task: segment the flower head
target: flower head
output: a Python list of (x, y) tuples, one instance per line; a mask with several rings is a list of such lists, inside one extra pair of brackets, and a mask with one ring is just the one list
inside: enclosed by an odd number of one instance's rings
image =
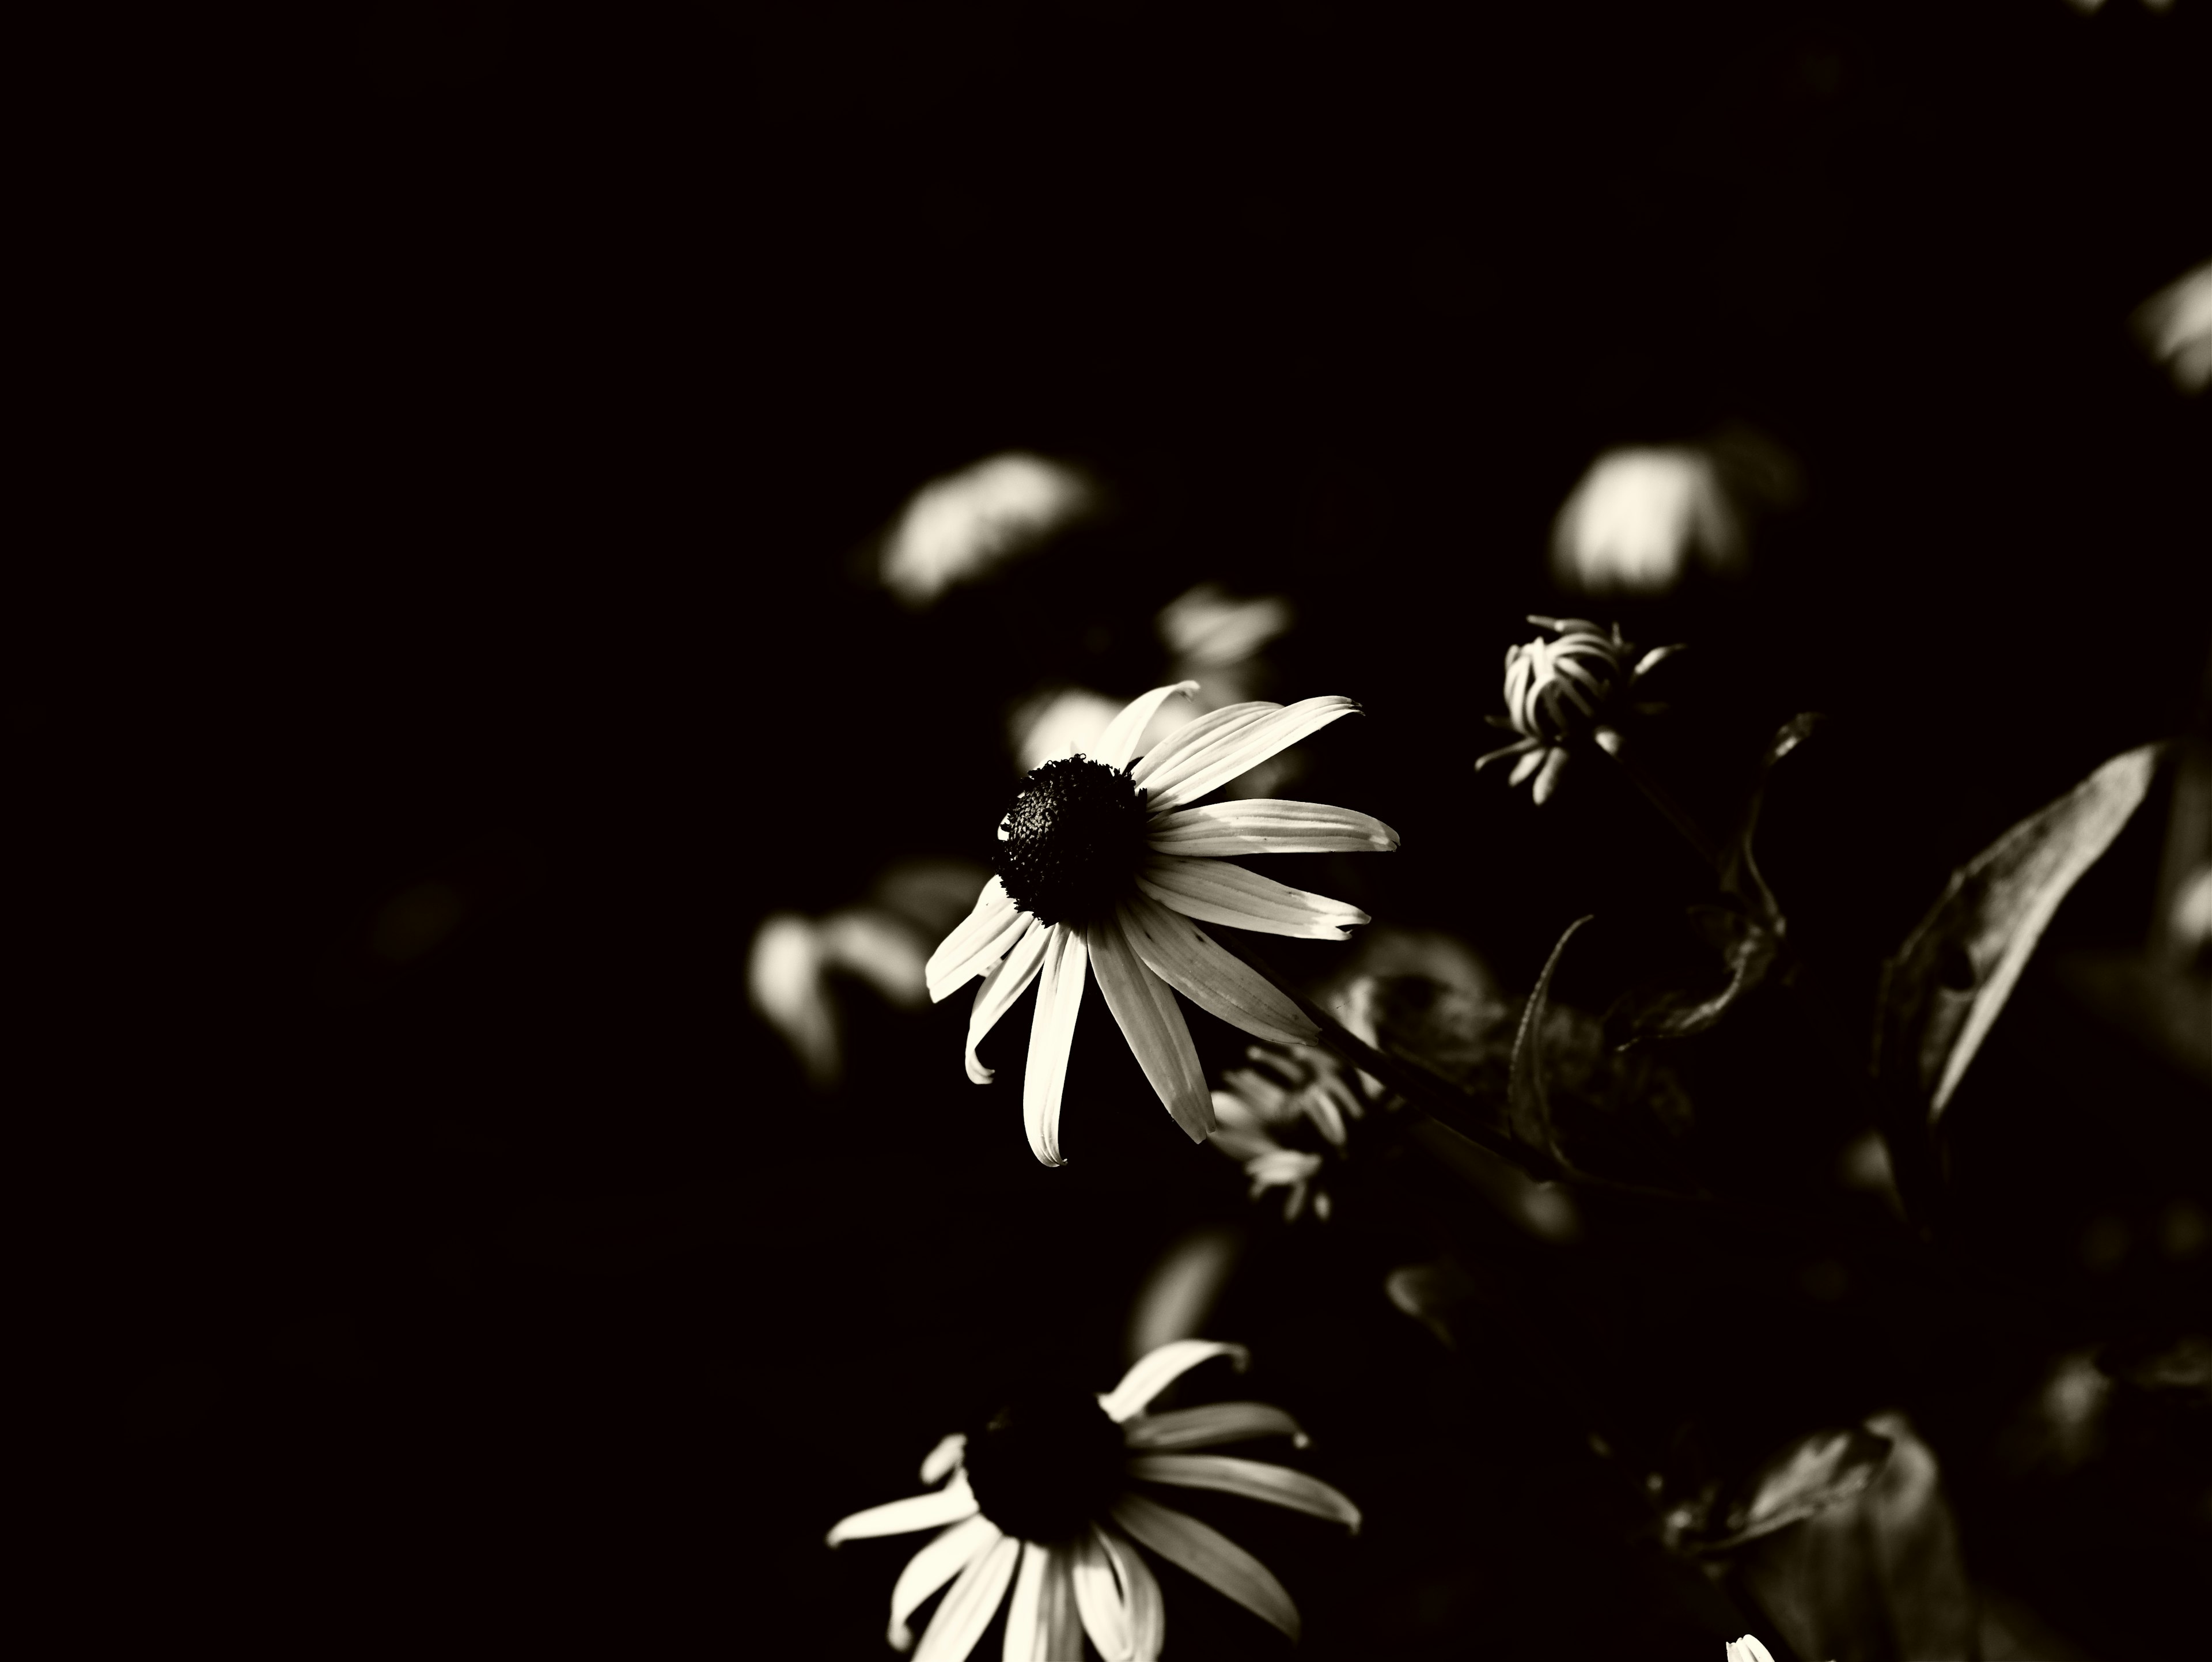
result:
[(1192, 1451), (1266, 1436), (1305, 1437), (1288, 1414), (1263, 1403), (1235, 1401), (1147, 1414), (1148, 1404), (1187, 1370), (1215, 1356), (1228, 1356), (1241, 1371), (1249, 1358), (1242, 1346), (1185, 1338), (1159, 1348), (1138, 1361), (1110, 1393), (1037, 1391), (1006, 1404), (972, 1434), (945, 1437), (923, 1463), (921, 1480), (941, 1488), (849, 1515), (830, 1529), (827, 1543), (936, 1528), (940, 1531), (909, 1561), (893, 1590), (888, 1642), (902, 1652), (915, 1644), (908, 1621), (925, 1599), (952, 1583), (923, 1635), (917, 1662), (964, 1662), (1012, 1587), (1004, 1656), (1011, 1662), (1051, 1662), (1080, 1654), (1083, 1633), (1109, 1662), (1155, 1662), (1164, 1639), (1164, 1601), (1139, 1544), (1184, 1569), (1296, 1638), (1300, 1626), (1296, 1607), (1276, 1578), (1252, 1555), (1208, 1525), (1130, 1485), (1157, 1484), (1228, 1492), (1359, 1527), (1359, 1510), (1334, 1487), (1281, 1465)]
[(1346, 1144), (1346, 1120), (1363, 1118), (1366, 1105), (1359, 1087), (1334, 1056), (1316, 1047), (1291, 1050), (1272, 1045), (1254, 1045), (1247, 1052), (1255, 1067), (1229, 1071), (1212, 1099), (1220, 1126), (1211, 1139), (1216, 1148), (1243, 1163), (1255, 1201), (1269, 1188), (1285, 1189), (1286, 1222), (1297, 1220), (1310, 1202), (1316, 1216), (1326, 1221), (1331, 1209), (1331, 1197), (1316, 1182), (1325, 1167), (1323, 1154), (1310, 1145), (1318, 1142), (1340, 1158)]
[(1638, 657), (1636, 648), (1622, 638), (1617, 624), (1608, 632), (1583, 619), (1555, 619), (1531, 614), (1528, 621), (1551, 630), (1558, 639), (1538, 639), (1509, 648), (1504, 663), (1507, 716), (1487, 718), (1492, 724), (1521, 734), (1516, 742), (1478, 758), (1476, 769), (1507, 756), (1520, 757), (1508, 782), (1516, 786), (1534, 774), (1534, 800), (1540, 805), (1553, 793), (1573, 744), (1589, 739), (1611, 752), (1619, 750), (1623, 738), (1614, 725), (1626, 697), (1654, 667), (1680, 648), (1678, 645), (1656, 648)]
[(1139, 758), (1133, 753), (1147, 726), (1168, 697), (1197, 688), (1188, 681), (1151, 691), (1121, 711), (1098, 741), (1098, 754), (1054, 759), (1032, 770), (999, 827), (994, 869), (971, 914), (945, 939), (926, 966), (930, 995), (939, 1001), (981, 973), (968, 1031), (967, 1071), (980, 1084), (994, 1076), (977, 1059), (976, 1045), (1032, 982), (1038, 985), (1024, 1083), (1024, 1113), (1033, 1151), (1047, 1165), (1060, 1165), (1059, 1123), (1066, 1074), (1087, 971), (1095, 973), (1108, 1005), (1158, 1097), (1194, 1141), (1217, 1129), (1206, 1081), (1174, 992), (1260, 1038), (1282, 1044), (1311, 1044), (1319, 1031), (1289, 997), (1208, 936), (1200, 922), (1293, 936), (1336, 940), (1369, 918), (1358, 909), (1267, 880), (1226, 857), (1263, 853), (1395, 849), (1398, 835), (1378, 819), (1346, 809), (1290, 801), (1254, 800), (1194, 806), (1201, 797), (1358, 706), (1345, 697), (1316, 697), (1287, 707), (1261, 701), (1230, 705), (1187, 723)]

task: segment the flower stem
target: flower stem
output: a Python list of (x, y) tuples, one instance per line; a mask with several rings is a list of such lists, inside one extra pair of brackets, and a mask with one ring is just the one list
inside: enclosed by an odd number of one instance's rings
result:
[(1702, 825), (1658, 779), (1624, 747), (1606, 752), (1648, 800), (1717, 874), (1726, 875), (1721, 849)]

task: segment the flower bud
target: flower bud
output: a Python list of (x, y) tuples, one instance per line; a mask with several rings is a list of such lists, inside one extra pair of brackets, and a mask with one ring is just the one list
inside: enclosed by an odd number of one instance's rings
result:
[(1609, 632), (1584, 619), (1554, 619), (1532, 614), (1528, 620), (1551, 630), (1558, 639), (1537, 639), (1508, 649), (1504, 669), (1507, 716), (1487, 718), (1492, 724), (1520, 734), (1516, 742), (1477, 759), (1476, 769), (1509, 755), (1520, 757), (1508, 782), (1516, 786), (1534, 774), (1534, 801), (1547, 801), (1566, 764), (1572, 745), (1587, 739), (1613, 753), (1624, 741), (1614, 724), (1626, 697), (1647, 672), (1680, 647), (1662, 647), (1638, 657), (1636, 648), (1623, 639), (1616, 624)]

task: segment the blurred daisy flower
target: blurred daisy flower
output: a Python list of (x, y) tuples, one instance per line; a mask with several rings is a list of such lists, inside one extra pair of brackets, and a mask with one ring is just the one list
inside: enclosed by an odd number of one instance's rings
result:
[(1756, 1636), (1747, 1634), (1735, 1641), (1726, 1641), (1724, 1662), (1775, 1662), (1771, 1653)]
[(880, 577), (884, 586), (905, 607), (926, 609), (951, 587), (976, 578), (1096, 511), (1099, 492), (1082, 473), (1067, 466), (1026, 453), (1011, 452), (984, 459), (960, 471), (931, 481), (916, 492), (882, 545)]
[(966, 1043), (968, 1074), (980, 1084), (994, 1076), (977, 1059), (976, 1045), (1033, 981), (1038, 987), (1024, 1079), (1024, 1115), (1032, 1149), (1043, 1164), (1060, 1165), (1059, 1125), (1066, 1074), (1087, 972), (1095, 973), (1108, 1005), (1158, 1097), (1194, 1142), (1217, 1129), (1210, 1093), (1175, 992), (1256, 1037), (1288, 1045), (1314, 1043), (1319, 1032), (1291, 1000), (1198, 928), (1199, 921), (1284, 935), (1340, 941), (1369, 917), (1358, 909), (1267, 880), (1225, 857), (1269, 853), (1395, 849), (1398, 834), (1376, 819), (1346, 809), (1276, 799), (1189, 805), (1358, 706), (1344, 697), (1314, 697), (1288, 707), (1257, 701), (1224, 707), (1176, 729), (1139, 759), (1133, 750), (1164, 702), (1195, 687), (1189, 681), (1156, 689), (1126, 706), (1098, 740), (1097, 754), (1052, 760), (1031, 770), (999, 828), (993, 876), (969, 916), (946, 936), (926, 965), (928, 994), (939, 1001), (980, 973)]
[(1802, 489), (1800, 471), (1790, 455), (1771, 438), (1742, 423), (1731, 423), (1705, 442), (1612, 449), (1597, 456), (1565, 502), (1554, 521), (1550, 559), (1552, 579), (1569, 593), (1658, 594), (1674, 588), (1694, 566), (1719, 576), (1739, 576), (1748, 569), (1753, 525), (1762, 514), (1795, 504)]
[[(1663, 646), (1638, 656), (1615, 624), (1609, 633), (1585, 619), (1556, 619), (1531, 614), (1527, 621), (1552, 631), (1559, 639), (1533, 641), (1508, 649), (1504, 664), (1504, 692), (1509, 715), (1486, 718), (1492, 725), (1521, 734), (1515, 742), (1478, 758), (1476, 770), (1508, 756), (1519, 757), (1508, 783), (1516, 786), (1534, 775), (1534, 798), (1540, 805), (1551, 796), (1567, 763), (1570, 744), (1587, 737), (1610, 752), (1618, 752), (1623, 739), (1612, 722), (1621, 713), (1624, 700), (1654, 667), (1681, 648)], [(1660, 707), (1644, 704), (1638, 712), (1653, 713)]]
[(1322, 1153), (1298, 1142), (1317, 1140), (1340, 1158), (1346, 1148), (1346, 1121), (1363, 1118), (1366, 1105), (1356, 1079), (1328, 1052), (1308, 1046), (1293, 1051), (1273, 1045), (1255, 1045), (1247, 1051), (1255, 1067), (1229, 1071), (1212, 1099), (1220, 1127), (1211, 1139), (1214, 1148), (1243, 1163), (1252, 1184), (1250, 1197), (1255, 1200), (1269, 1189), (1285, 1189), (1285, 1221), (1296, 1221), (1310, 1202), (1316, 1216), (1326, 1221), (1331, 1209), (1331, 1198), (1316, 1181), (1325, 1165)]
[(2186, 394), (2202, 393), (2212, 382), (2212, 261), (2188, 272), (2144, 302), (2133, 316), (2136, 331), (2152, 356), (2166, 368), (2177, 388)]
[(1224, 1402), (1148, 1415), (1147, 1405), (1192, 1367), (1225, 1355), (1242, 1371), (1249, 1357), (1242, 1346), (1187, 1338), (1160, 1347), (1139, 1360), (1110, 1393), (1036, 1391), (1001, 1409), (977, 1434), (945, 1437), (921, 1465), (921, 1480), (941, 1488), (848, 1515), (829, 1531), (827, 1544), (935, 1528), (940, 1531), (907, 1563), (893, 1590), (887, 1641), (902, 1652), (915, 1644), (908, 1622), (924, 1600), (951, 1583), (922, 1636), (916, 1662), (965, 1662), (1012, 1588), (1003, 1653), (1008, 1662), (1056, 1662), (1081, 1655), (1084, 1634), (1108, 1662), (1154, 1662), (1164, 1643), (1163, 1593), (1139, 1545), (1210, 1585), (1296, 1640), (1301, 1623), (1291, 1597), (1265, 1565), (1212, 1527), (1131, 1486), (1154, 1483), (1238, 1495), (1359, 1528), (1359, 1509), (1333, 1486), (1280, 1465), (1194, 1451), (1264, 1436), (1307, 1440), (1287, 1413), (1261, 1403)]

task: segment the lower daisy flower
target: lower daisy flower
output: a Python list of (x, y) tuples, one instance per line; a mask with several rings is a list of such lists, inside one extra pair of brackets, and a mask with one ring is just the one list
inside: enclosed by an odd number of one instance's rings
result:
[(977, 1044), (1034, 981), (1038, 988), (1024, 1080), (1024, 1115), (1033, 1151), (1045, 1165), (1062, 1164), (1058, 1130), (1068, 1059), (1087, 972), (1095, 974), (1108, 1005), (1159, 1099), (1194, 1142), (1217, 1129), (1210, 1093), (1175, 993), (1259, 1038), (1291, 1045), (1314, 1044), (1320, 1032), (1288, 996), (1212, 940), (1200, 922), (1285, 935), (1336, 940), (1370, 919), (1358, 909), (1279, 883), (1233, 862), (1231, 855), (1395, 849), (1398, 834), (1374, 818), (1346, 809), (1291, 801), (1252, 800), (1194, 806), (1200, 798), (1358, 706), (1343, 697), (1315, 697), (1287, 707), (1261, 701), (1229, 705), (1189, 721), (1138, 758), (1135, 747), (1164, 701), (1198, 685), (1188, 680), (1146, 693), (1115, 716), (1098, 742), (1098, 756), (1054, 759), (1031, 771), (998, 831), (994, 871), (971, 913), (939, 946), (926, 966), (929, 993), (939, 1001), (981, 973), (968, 1032), (967, 1071), (980, 1084), (994, 1075), (976, 1057)]
[(1208, 1525), (1130, 1485), (1159, 1484), (1240, 1495), (1359, 1528), (1359, 1510), (1334, 1487), (1281, 1465), (1192, 1451), (1265, 1436), (1307, 1440), (1290, 1415), (1265, 1403), (1227, 1402), (1147, 1414), (1149, 1403), (1191, 1367), (1226, 1355), (1241, 1372), (1249, 1357), (1242, 1346), (1186, 1338), (1161, 1347), (1138, 1361), (1109, 1393), (1035, 1394), (1001, 1409), (976, 1434), (945, 1437), (921, 1465), (921, 1481), (941, 1488), (849, 1515), (830, 1530), (827, 1543), (937, 1528), (940, 1531), (910, 1559), (893, 1589), (887, 1641), (902, 1652), (915, 1644), (908, 1622), (923, 1601), (951, 1583), (922, 1636), (915, 1662), (965, 1662), (1012, 1589), (1003, 1655), (1006, 1662), (1056, 1662), (1081, 1657), (1084, 1634), (1107, 1662), (1155, 1662), (1165, 1640), (1162, 1592), (1139, 1546), (1178, 1566), (1297, 1639), (1300, 1618), (1285, 1589), (1256, 1558)]

